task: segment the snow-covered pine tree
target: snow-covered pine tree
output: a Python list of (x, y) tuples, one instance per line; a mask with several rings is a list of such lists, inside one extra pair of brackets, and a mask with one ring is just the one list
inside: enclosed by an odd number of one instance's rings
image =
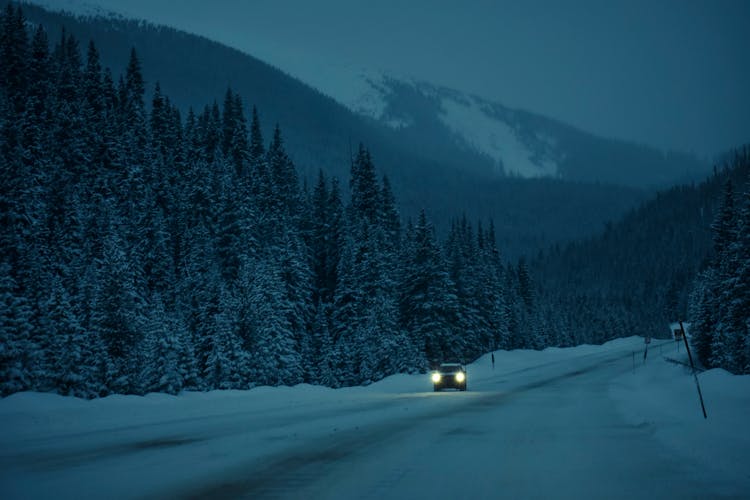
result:
[(49, 299), (44, 307), (45, 313), (44, 322), (40, 325), (42, 334), (49, 339), (47, 351), (45, 354), (44, 369), (38, 378), (41, 391), (56, 391), (61, 394), (87, 398), (98, 397), (103, 382), (100, 378), (106, 354), (98, 338), (85, 330), (76, 316), (70, 297), (60, 278), (56, 276), (52, 279)]
[(240, 196), (239, 183), (236, 173), (236, 169), (225, 159), (221, 153), (216, 153), (212, 167), (215, 177), (212, 190), (218, 194), (217, 202), (212, 207), (213, 211), (212, 218), (217, 241), (215, 246), (221, 267), (222, 275), (225, 281), (231, 282), (237, 279), (241, 262), (246, 251), (246, 243), (243, 232), (243, 226), (242, 201)]
[(264, 161), (266, 156), (264, 142), (260, 122), (259, 114), (256, 107), (253, 105), (252, 112), (250, 134), (249, 152), (248, 150), (251, 171), (256, 172), (258, 165)]
[(313, 277), (310, 262), (309, 250), (301, 234), (294, 224), (288, 224), (286, 231), (282, 234), (281, 245), (278, 249), (275, 261), (284, 285), (284, 300), (283, 309), (286, 313), (289, 325), (295, 340), (295, 350), (300, 354), (303, 350), (303, 346), (308, 346), (310, 342), (310, 326), (314, 319), (315, 312), (313, 307), (312, 296)]
[[(715, 239), (721, 251), (717, 264), (717, 273), (720, 279), (714, 292), (718, 298), (718, 307), (715, 313), (717, 317), (713, 347), (722, 352), (715, 355), (715, 363), (733, 373), (744, 373), (748, 362), (745, 356), (745, 346), (748, 333), (746, 329), (747, 318), (750, 314), (750, 253), (750, 194), (746, 191), (743, 197), (733, 207), (730, 186), (728, 186), (724, 201), (716, 221), (712, 227), (715, 232)], [(735, 161), (743, 161), (739, 154)]]
[(388, 175), (383, 175), (382, 182), (382, 187), (380, 193), (380, 208), (379, 225), (383, 230), (386, 236), (385, 240), (387, 253), (394, 254), (400, 246), (401, 230), (401, 222), (395, 198)]
[(338, 179), (334, 178), (331, 181), (331, 188), (328, 196), (326, 217), (328, 230), (325, 243), (326, 265), (325, 272), (325, 294), (323, 295), (324, 301), (333, 302), (338, 283), (338, 270), (344, 238), (345, 225), (344, 218), (344, 210), (341, 198)]
[(237, 313), (240, 307), (238, 299), (226, 288), (221, 288), (219, 298), (218, 309), (211, 319), (207, 333), (210, 345), (204, 372), (204, 379), (208, 387), (212, 389), (248, 389), (250, 378), (250, 371), (247, 352), (243, 349), (238, 332)]
[(26, 30), (26, 20), (21, 8), (9, 2), (0, 18), (0, 96), (9, 103), (10, 107), (9, 111), (18, 117), (25, 107), (25, 96), (27, 81), (28, 47), (28, 34)]
[(450, 277), (455, 289), (458, 306), (458, 326), (456, 334), (462, 350), (467, 355), (471, 356), (478, 353), (481, 344), (485, 349), (489, 346), (486, 338), (488, 334), (487, 318), (482, 315), (480, 301), (487, 291), (482, 287), (481, 278), (482, 269), (479, 260), (479, 251), (471, 225), (464, 215), (460, 220), (454, 221), (446, 246), (446, 252)]
[(331, 320), (331, 334), (334, 348), (337, 353), (335, 369), (335, 377), (344, 385), (350, 385), (356, 382), (354, 366), (351, 360), (352, 348), (354, 344), (353, 332), (361, 322), (359, 305), (362, 301), (361, 292), (355, 277), (355, 242), (348, 234), (345, 238), (338, 264), (337, 274), (338, 278), (333, 299), (333, 310)]
[(104, 254), (102, 263), (99, 289), (94, 303), (92, 307), (91, 326), (104, 343), (111, 363), (107, 366), (105, 385), (110, 391), (117, 393), (131, 393), (140, 391), (140, 362), (138, 350), (142, 338), (143, 310), (142, 298), (136, 285), (136, 273), (123, 248), (125, 243), (114, 230), (108, 235), (104, 245)]
[(526, 310), (518, 293), (517, 278), (516, 271), (513, 266), (508, 266), (504, 272), (505, 282), (504, 286), (505, 294), (505, 308), (503, 316), (508, 329), (508, 334), (507, 341), (501, 348), (509, 350), (527, 347), (527, 343), (524, 337), (524, 332), (522, 328), (523, 323), (526, 318)]
[(32, 389), (32, 375), (37, 369), (39, 363), (37, 347), (32, 342), (33, 322), (32, 311), (25, 297), (19, 293), (17, 285), (10, 272), (10, 265), (5, 262), (0, 262), (0, 395), (5, 396), (15, 392)]
[(731, 287), (732, 276), (736, 263), (733, 262), (731, 248), (736, 239), (737, 223), (737, 216), (734, 199), (734, 189), (730, 179), (725, 184), (724, 195), (720, 206), (711, 228), (714, 236), (714, 253), (715, 280), (709, 284), (712, 293), (717, 299), (714, 304), (716, 308), (715, 312), (716, 316), (711, 343), (711, 354), (710, 365), (725, 367), (731, 371), (736, 372), (736, 361), (735, 357), (737, 353), (732, 341), (733, 333), (727, 321), (727, 311), (729, 298), (727, 289)]
[[(149, 142), (147, 123), (147, 116), (144, 103), (145, 85), (140, 62), (135, 49), (132, 47), (123, 84), (120, 104), (122, 109), (123, 141), (125, 158), (129, 178), (135, 180), (139, 178), (146, 162)], [(146, 187), (144, 186), (132, 186), (136, 187)]]
[(157, 293), (152, 297), (142, 347), (146, 352), (145, 363), (143, 367), (143, 378), (146, 392), (161, 392), (171, 394), (177, 394), (186, 386), (195, 382), (195, 365), (187, 333), (180, 323), (166, 310), (161, 296)]
[[(462, 353), (461, 345), (455, 342), (454, 331), (457, 319), (457, 308), (456, 297), (452, 290), (453, 286), (446, 270), (446, 266), (436, 242), (431, 224), (428, 223), (424, 210), (422, 210), (414, 230), (414, 253), (409, 256), (403, 282), (399, 285), (402, 292), (399, 305), (403, 327), (410, 333), (413, 340), (424, 354), (426, 363), (432, 364), (447, 360), (460, 360)], [(421, 369), (428, 367), (422, 364)]]
[(518, 292), (528, 312), (532, 311), (534, 307), (534, 292), (533, 287), (525, 259), (521, 258), (517, 264)]
[(316, 311), (315, 320), (312, 327), (312, 341), (313, 361), (309, 366), (305, 366), (307, 376), (312, 383), (329, 387), (338, 387), (339, 383), (335, 375), (335, 368), (338, 363), (330, 332), (330, 323), (329, 319), (330, 315), (325, 309), (331, 307), (330, 304), (320, 303)]
[(503, 287), (503, 268), (500, 253), (497, 249), (494, 222), (490, 219), (490, 226), (483, 239), (484, 244), (480, 249), (479, 285), (478, 289), (480, 293), (478, 299), (479, 307), (482, 315), (485, 319), (488, 331), (485, 338), (481, 340), (483, 348), (486, 344), (488, 348), (493, 349), (506, 344), (508, 335), (508, 326), (504, 319), (506, 298)]
[[(733, 250), (735, 262), (737, 263), (732, 290), (733, 299), (729, 308), (730, 322), (737, 333), (737, 340), (742, 353), (743, 359), (739, 366), (740, 372), (746, 374), (750, 373), (750, 178), (746, 184), (742, 200), (742, 206), (739, 216), (736, 244)], [(744, 162), (750, 161), (750, 154), (746, 151)]]
[(273, 206), (276, 213), (292, 217), (298, 214), (300, 199), (299, 180), (293, 163), (286, 153), (280, 127), (276, 125), (271, 143), (268, 149), (267, 156), (267, 162), (270, 173), (273, 190)]
[(254, 385), (293, 385), (302, 382), (302, 368), (294, 331), (290, 322), (289, 306), (285, 292), (285, 286), (278, 263), (269, 258), (253, 262), (243, 268), (241, 282), (243, 308), (253, 315), (252, 320), (253, 330), (250, 335), (252, 339), (249, 378)]
[(318, 180), (314, 188), (312, 196), (311, 243), (311, 249), (313, 280), (313, 305), (321, 311), (320, 302), (330, 302), (331, 291), (327, 274), (328, 270), (328, 247), (329, 229), (328, 190), (326, 177), (321, 168), (318, 174)]
[(378, 185), (374, 167), (370, 153), (361, 143), (360, 145), (357, 154), (352, 163), (350, 180), (351, 200), (350, 208), (352, 220), (364, 220), (371, 225), (375, 225), (380, 214), (381, 198), (381, 193)]

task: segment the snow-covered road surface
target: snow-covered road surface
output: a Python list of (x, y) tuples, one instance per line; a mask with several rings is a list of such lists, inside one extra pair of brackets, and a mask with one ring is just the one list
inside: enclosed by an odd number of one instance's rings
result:
[[(334, 390), (308, 386), (185, 394), (177, 397), (153, 394), (145, 397), (122, 396), (86, 401), (41, 394), (18, 394), (0, 401), (0, 497), (7, 498), (609, 498), (747, 498), (750, 491), (750, 440), (746, 424), (735, 429), (736, 439), (725, 432), (732, 422), (746, 420), (750, 395), (732, 400), (728, 408), (707, 389), (707, 403), (714, 403), (715, 420), (702, 421), (691, 378), (678, 366), (662, 361), (654, 344), (647, 365), (642, 364), (643, 339), (634, 337), (598, 346), (533, 351), (497, 352), (495, 371), (486, 356), (468, 368), (469, 392), (432, 392), (428, 375), (396, 375), (371, 386)], [(708, 445), (731, 453), (732, 466), (708, 469), (712, 452)], [(659, 396), (660, 380), (675, 382), (678, 388)], [(660, 407), (675, 411), (674, 397), (680, 399), (682, 419)], [(660, 349), (676, 356), (673, 342)], [(740, 377), (740, 392), (748, 388), (748, 378)], [(638, 350), (637, 369), (633, 372), (633, 352)]]

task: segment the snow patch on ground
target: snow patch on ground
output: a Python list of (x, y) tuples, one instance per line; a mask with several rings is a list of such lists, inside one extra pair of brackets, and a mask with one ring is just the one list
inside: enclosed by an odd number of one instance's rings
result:
[[(657, 355), (643, 364), (638, 360), (636, 372), (616, 378), (610, 387), (610, 395), (625, 418), (634, 425), (645, 426), (652, 430), (655, 437), (680, 457), (685, 457), (703, 465), (706, 478), (719, 478), (728, 484), (736, 484), (738, 480), (746, 483), (746, 491), (750, 491), (750, 428), (747, 423), (750, 412), (750, 376), (737, 376), (720, 369), (714, 369), (697, 374), (706, 406), (708, 418), (704, 419), (693, 375), (687, 366), (669, 362)], [(666, 357), (688, 364), (688, 358), (682, 345), (678, 353), (675, 342), (668, 351), (663, 350)]]
[(441, 119), (446, 126), (468, 144), (472, 147), (494, 159), (498, 166), (502, 165), (506, 174), (524, 177), (547, 177), (557, 175), (557, 164), (551, 160), (533, 161), (534, 154), (520, 139), (513, 128), (508, 124), (490, 116), (482, 109), (482, 105), (474, 99), (463, 101), (450, 98), (443, 98)]
[[(183, 392), (177, 396), (152, 392), (144, 396), (128, 395), (113, 395), (98, 399), (88, 400), (48, 393), (27, 392), (17, 393), (0, 399), (0, 447), (20, 439), (25, 435), (53, 434), (59, 431), (71, 433), (154, 423), (176, 417), (184, 419), (226, 414), (238, 410), (250, 413), (283, 412), (308, 404), (322, 405), (362, 401), (395, 394), (412, 395), (416, 393), (432, 393), (432, 384), (428, 374), (397, 374), (367, 386), (358, 386), (335, 389), (305, 384), (276, 387), (261, 386), (248, 390), (217, 390), (205, 392)], [(619, 348), (634, 343), (633, 338), (614, 340), (602, 346), (583, 345), (572, 348), (548, 348), (542, 351), (529, 350), (495, 351), (495, 370), (492, 366), (489, 353), (467, 366), (470, 392), (473, 383), (507, 375), (517, 371)]]

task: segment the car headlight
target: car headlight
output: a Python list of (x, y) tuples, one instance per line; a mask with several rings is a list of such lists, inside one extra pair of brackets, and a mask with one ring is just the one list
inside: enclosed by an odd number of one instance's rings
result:
[(441, 375), (438, 373), (433, 373), (431, 378), (432, 378), (433, 383), (436, 383), (440, 382), (441, 378)]
[(460, 383), (464, 381), (465, 380), (465, 376), (463, 372), (458, 372), (455, 376), (455, 380)]

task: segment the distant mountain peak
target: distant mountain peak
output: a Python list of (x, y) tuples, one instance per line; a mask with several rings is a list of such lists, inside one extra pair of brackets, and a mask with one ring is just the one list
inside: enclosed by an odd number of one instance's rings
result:
[(527, 178), (536, 177), (560, 177), (558, 161), (562, 155), (555, 150), (557, 139), (545, 133), (525, 134), (515, 119), (515, 113), (499, 104), (491, 102), (480, 97), (455, 90), (409, 79), (402, 79), (370, 71), (359, 71), (358, 95), (350, 91), (347, 99), (339, 99), (343, 104), (353, 111), (396, 130), (419, 127), (432, 129), (436, 126), (443, 127), (457, 145), (489, 158), (495, 166), (497, 173)]
[[(356, 64), (330, 64), (315, 58), (300, 58), (297, 52), (291, 54), (281, 51), (262, 58), (268, 64), (281, 68), (306, 86), (328, 96), (373, 125), (372, 133), (381, 133), (422, 157), (487, 176), (507, 176), (525, 178), (557, 178), (574, 181), (606, 183), (637, 187), (656, 187), (701, 177), (710, 167), (689, 154), (663, 152), (647, 146), (599, 137), (558, 121), (521, 110), (515, 110), (482, 97), (385, 71), (363, 69)], [(65, 11), (80, 17), (136, 20), (129, 15), (127, 1), (117, 6), (117, 15), (93, 4), (94, 0), (31, 0), (53, 11)], [(198, 91), (185, 87), (183, 74), (180, 83), (172, 88), (172, 94), (184, 103), (193, 104)], [(236, 82), (236, 76), (227, 75), (227, 81)], [(194, 79), (201, 77), (191, 68)], [(148, 21), (135, 21), (140, 27)]]
[(708, 167), (691, 156), (678, 153), (667, 154), (650, 147), (599, 137), (553, 119), (521, 110), (515, 110), (480, 96), (406, 77), (395, 77), (382, 72), (355, 70), (338, 68), (340, 76), (348, 71), (346, 78), (329, 78), (327, 82), (311, 82), (352, 111), (407, 136), (422, 147), (445, 152), (448, 145), (486, 159), (496, 175), (526, 178), (560, 178), (579, 181), (612, 183), (635, 186), (661, 186), (703, 175)]
[(453, 98), (448, 96), (442, 99), (442, 112), (440, 117), (444, 124), (466, 143), (478, 151), (492, 158), (502, 169), (505, 174), (523, 177), (558, 177), (560, 174), (557, 160), (550, 150), (555, 143), (553, 138), (536, 134), (533, 142), (524, 139), (514, 124), (497, 116), (493, 111), (493, 105), (477, 97), (470, 97), (466, 100)]

